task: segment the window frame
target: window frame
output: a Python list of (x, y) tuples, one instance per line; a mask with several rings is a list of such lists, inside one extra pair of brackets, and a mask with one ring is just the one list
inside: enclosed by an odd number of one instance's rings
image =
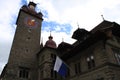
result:
[(116, 61), (120, 66), (120, 49), (112, 48), (112, 50)]
[(19, 78), (29, 79), (30, 77), (30, 69), (25, 67), (19, 67)]
[(74, 65), (75, 74), (80, 74), (81, 72), (81, 66), (80, 62), (76, 62)]

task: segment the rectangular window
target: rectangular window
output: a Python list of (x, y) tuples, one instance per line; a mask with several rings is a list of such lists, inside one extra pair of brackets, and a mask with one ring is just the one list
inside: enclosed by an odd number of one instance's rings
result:
[(76, 74), (80, 74), (81, 72), (80, 62), (76, 63), (75, 64), (75, 72)]
[(120, 54), (116, 53), (115, 54), (116, 59), (118, 63), (119, 65), (120, 63)]
[(54, 59), (56, 58), (56, 55), (55, 54), (51, 54), (51, 58)]
[(40, 72), (40, 79), (43, 79), (43, 74), (44, 74), (42, 69)]
[(91, 69), (92, 68), (91, 65), (90, 61), (86, 62), (88, 63), (88, 69)]
[(53, 78), (53, 69), (51, 69), (51, 78)]
[(103, 76), (102, 78), (99, 78), (95, 80), (104, 80)]
[(95, 67), (95, 63), (94, 58), (91, 58), (91, 66), (94, 67)]
[(52, 63), (54, 64), (56, 59), (56, 55), (55, 54), (51, 54)]
[(44, 57), (46, 56), (43, 55), (45, 54), (41, 55), (40, 62), (43, 62), (44, 61)]
[(51, 70), (51, 78), (56, 79), (57, 77), (57, 75), (56, 70), (55, 72), (52, 68)]
[(114, 53), (117, 63), (120, 65), (120, 50), (118, 49), (112, 49)]
[(66, 78), (67, 77), (71, 76), (70, 75), (70, 71), (68, 67), (67, 72)]
[(25, 79), (29, 78), (29, 69), (24, 67), (20, 67), (19, 73), (19, 77), (22, 78), (27, 78)]

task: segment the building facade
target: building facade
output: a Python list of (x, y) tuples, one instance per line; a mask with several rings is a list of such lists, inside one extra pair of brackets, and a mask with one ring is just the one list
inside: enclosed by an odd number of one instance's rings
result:
[[(75, 43), (71, 44), (65, 42), (61, 42), (57, 48), (56, 44), (51, 35), (48, 37), (48, 41), (46, 42), (44, 46), (43, 46), (42, 42), (40, 45), (41, 31), (41, 27), (43, 19), (42, 16), (43, 16), (41, 12), (36, 12), (35, 9), (36, 4), (32, 2), (31, 2), (27, 5), (23, 5), (20, 10), (19, 13), (16, 24), (17, 24), (17, 26), (14, 38), (9, 57), (8, 62), (4, 68), (0, 76), (0, 80), (120, 80), (120, 25), (115, 22), (111, 22), (105, 20), (99, 24), (94, 28), (90, 31), (88, 31), (84, 29), (79, 28), (73, 33), (72, 38), (77, 40)], [(56, 56), (58, 56), (66, 63), (68, 67), (66, 76), (64, 77), (61, 76), (56, 72), (53, 69), (56, 58)]]

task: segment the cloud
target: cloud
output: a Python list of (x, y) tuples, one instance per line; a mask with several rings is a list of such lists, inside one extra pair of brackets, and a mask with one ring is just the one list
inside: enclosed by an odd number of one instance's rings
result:
[(60, 24), (56, 22), (51, 22), (43, 21), (42, 30), (45, 31), (50, 31), (63, 32), (67, 33), (69, 35), (71, 31), (72, 26), (69, 24)]
[(0, 10), (1, 11), (0, 16), (0, 74), (1, 72), (3, 67), (7, 62), (10, 51), (11, 46), (15, 30), (16, 25), (15, 24), (16, 18), (18, 14), (19, 9), (21, 5), (20, 4), (20, 0), (4, 0), (0, 2), (1, 7)]
[[(111, 18), (109, 18), (109, 17), (116, 16), (115, 12), (110, 11), (111, 15), (107, 17), (109, 13), (108, 12), (104, 12), (106, 11), (112, 9), (110, 10), (114, 10), (116, 9), (118, 14), (120, 12), (117, 5), (119, 5), (120, 3), (120, 1), (119, 0), (113, 1), (115, 0), (98, 0), (100, 1), (96, 0), (56, 0), (58, 1), (50, 0), (46, 0), (42, 1), (42, 0), (41, 1), (35, 0), (38, 1), (40, 4), (41, 2), (40, 7), (41, 8), (47, 11), (48, 15), (48, 18), (47, 19), (45, 18), (46, 21), (53, 21), (57, 22), (61, 24), (65, 23), (69, 23), (71, 26), (75, 26), (73, 28), (74, 31), (77, 28), (76, 23), (78, 22), (80, 26), (80, 27), (85, 28), (88, 30), (90, 30), (102, 21), (101, 15), (105, 15), (106, 19), (111, 20)], [(116, 21), (116, 18), (113, 19)]]
[[(0, 24), (1, 28), (0, 26), (0, 35), (1, 33), (0, 38), (0, 74), (3, 67), (7, 62), (10, 51), (11, 46), (13, 38), (13, 34), (14, 35), (12, 31), (12, 28), (8, 28), (8, 27), (12, 27), (6, 24)], [(4, 26), (3, 27), (3, 25), (4, 25)]]
[[(120, 16), (120, 10), (119, 12), (120, 7), (120, 3), (115, 6), (111, 8), (106, 8), (108, 9), (104, 10), (105, 17), (104, 15), (105, 19), (107, 19), (113, 21), (115, 21), (119, 23), (120, 23), (120, 18), (117, 16)], [(106, 13), (108, 14), (105, 14)]]

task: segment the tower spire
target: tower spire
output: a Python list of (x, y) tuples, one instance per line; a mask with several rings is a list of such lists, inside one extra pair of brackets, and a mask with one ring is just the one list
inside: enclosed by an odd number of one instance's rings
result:
[(50, 37), (51, 35), (51, 30), (50, 32)]

